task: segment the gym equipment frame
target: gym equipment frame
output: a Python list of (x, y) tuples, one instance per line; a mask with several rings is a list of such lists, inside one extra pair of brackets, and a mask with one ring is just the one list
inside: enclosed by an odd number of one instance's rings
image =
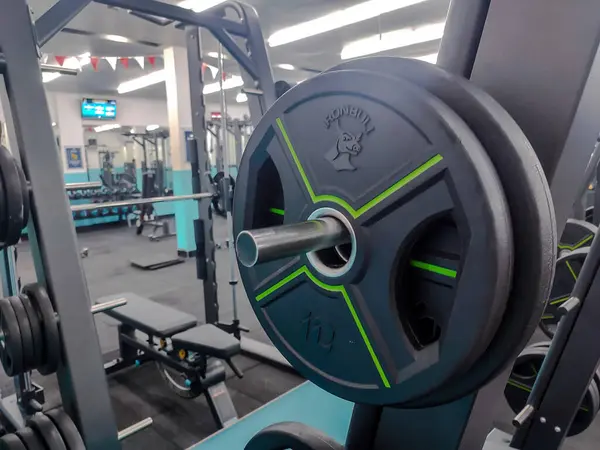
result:
[[(4, 63), (1, 67), (10, 108), (5, 107), (14, 125), (18, 154), (30, 185), (32, 205), (32, 221), (28, 229), (37, 277), (48, 289), (60, 318), (64, 360), (57, 373), (64, 409), (74, 420), (88, 449), (116, 449), (120, 448), (98, 341), (92, 316), (89, 312), (90, 300), (80, 260), (62, 174), (61, 163), (54, 138), (38, 60), (39, 49), (73, 19), (92, 0), (59, 0), (32, 25), (30, 9), (24, 0), (8, 0), (3, 4), (4, 12), (0, 20), (0, 47)], [(180, 23), (185, 29), (188, 46), (194, 136), (198, 151), (192, 155), (193, 193), (209, 192), (209, 180), (199, 176), (209, 169), (205, 141), (202, 63), (198, 26), (206, 28), (219, 40), (244, 70), (244, 81), (262, 93), (249, 99), (251, 114), (258, 120), (275, 99), (271, 70), (256, 12), (246, 5), (229, 2), (200, 14), (172, 5), (152, 0), (100, 0), (96, 2), (132, 11), (139, 16), (156, 16)], [(207, 323), (218, 322), (218, 309), (210, 199), (199, 200), (199, 218), (196, 223), (197, 241), (203, 244), (198, 253), (198, 277), (203, 280)], [(224, 18), (224, 9), (233, 9), (239, 17), (237, 21)], [(232, 35), (246, 39), (245, 50), (235, 43)]]

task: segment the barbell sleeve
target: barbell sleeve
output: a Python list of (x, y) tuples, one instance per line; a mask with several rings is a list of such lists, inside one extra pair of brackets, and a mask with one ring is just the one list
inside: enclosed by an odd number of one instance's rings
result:
[(95, 314), (103, 312), (114, 309), (118, 307), (123, 306), (127, 304), (127, 298), (118, 298), (113, 300), (112, 300), (94, 305), (91, 309), (91, 314)]
[(236, 247), (238, 259), (244, 267), (252, 267), (257, 264), (332, 247), (350, 242), (350, 235), (348, 231), (340, 221), (332, 217), (320, 217), (320, 218), (303, 222), (259, 229), (245, 230), (239, 233), (236, 240)]
[(132, 206), (157, 203), (166, 202), (190, 200), (197, 200), (205, 198), (211, 198), (215, 195), (211, 193), (200, 193), (194, 194), (173, 196), (153, 197), (149, 198), (131, 199), (110, 202), (85, 204), (71, 205), (71, 212), (86, 211), (90, 211), (108, 208), (118, 208), (128, 206)]

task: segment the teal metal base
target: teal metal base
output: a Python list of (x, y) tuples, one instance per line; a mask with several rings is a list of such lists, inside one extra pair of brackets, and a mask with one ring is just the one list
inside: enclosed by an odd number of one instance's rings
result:
[(246, 444), (257, 432), (274, 423), (289, 421), (297, 421), (321, 430), (341, 443), (345, 442), (347, 432), (354, 404), (334, 396), (321, 389), (310, 382), (306, 382), (244, 417), (234, 424), (222, 430), (193, 446), (189, 450), (243, 450)]

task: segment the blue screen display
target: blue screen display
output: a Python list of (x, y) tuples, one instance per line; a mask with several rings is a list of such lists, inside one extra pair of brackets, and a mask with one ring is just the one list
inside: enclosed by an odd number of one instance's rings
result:
[(117, 110), (116, 105), (116, 100), (109, 100), (85, 98), (82, 101), (82, 118), (95, 119), (115, 119)]

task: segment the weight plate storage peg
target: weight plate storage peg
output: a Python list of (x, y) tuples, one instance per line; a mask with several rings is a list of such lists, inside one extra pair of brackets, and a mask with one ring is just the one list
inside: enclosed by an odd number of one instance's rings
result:
[(513, 242), (508, 208), (500, 180), (484, 148), (464, 121), (446, 105), (411, 82), (365, 71), (349, 70), (321, 74), (295, 87), (281, 97), (263, 117), (251, 137), (241, 160), (234, 201), (234, 230), (237, 237), (242, 232), (282, 224), (290, 225), (323, 218), (333, 219), (347, 229), (348, 243), (246, 267), (240, 264), (241, 277), (257, 317), (275, 345), (304, 376), (334, 394), (354, 402), (397, 406), (425, 395), (466, 370), (479, 358), (494, 336), (504, 311), (511, 284)]
[(589, 247), (583, 247), (566, 254), (558, 258), (556, 262), (556, 266), (555, 275), (549, 299), (539, 324), (540, 328), (548, 338), (553, 338), (560, 318), (558, 313), (558, 309), (563, 303), (569, 299), (589, 251)]
[(383, 72), (389, 75), (415, 83), (450, 106), (465, 122), (483, 145), (495, 167), (503, 186), (510, 210), (514, 244), (514, 261), (511, 292), (501, 324), (494, 338), (484, 353), (471, 368), (443, 387), (410, 404), (411, 407), (424, 407), (442, 404), (455, 400), (477, 389), (495, 377), (511, 364), (537, 327), (549, 294), (556, 254), (556, 234), (554, 212), (549, 187), (537, 156), (523, 132), (512, 118), (492, 97), (463, 78), (453, 75), (434, 65), (418, 60), (394, 57), (367, 57), (344, 62), (329, 71), (352, 69)]
[[(504, 392), (507, 401), (512, 410), (516, 413), (520, 412), (525, 405), (541, 368), (544, 359), (548, 352), (549, 346), (533, 346), (525, 348), (515, 362)], [(585, 394), (581, 404), (569, 429), (567, 435), (572, 436), (580, 433), (586, 430), (592, 423), (600, 407), (600, 393), (594, 378), (590, 384)]]

